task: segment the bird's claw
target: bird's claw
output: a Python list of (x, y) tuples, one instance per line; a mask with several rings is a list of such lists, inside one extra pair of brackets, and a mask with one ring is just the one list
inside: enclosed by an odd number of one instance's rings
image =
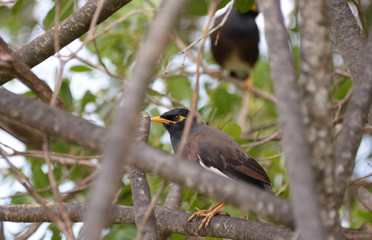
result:
[(216, 215), (225, 215), (230, 216), (229, 214), (223, 211), (219, 211), (219, 209), (215, 209), (201, 210), (197, 208), (193, 208), (195, 212), (189, 217), (188, 222), (190, 222), (196, 217), (203, 217), (203, 219), (201, 223), (198, 228), (198, 232), (199, 231), (204, 227), (206, 228), (209, 224), (212, 218)]

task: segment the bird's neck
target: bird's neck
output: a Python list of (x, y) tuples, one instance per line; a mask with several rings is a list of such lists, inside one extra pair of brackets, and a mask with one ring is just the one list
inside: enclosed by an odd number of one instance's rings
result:
[(171, 143), (175, 153), (177, 153), (182, 136), (182, 132), (180, 133), (176, 132), (170, 135)]
[[(171, 143), (175, 153), (177, 153), (179, 148), (180, 143), (182, 138), (183, 132), (184, 132), (182, 128), (182, 131), (169, 131), (170, 135)], [(189, 139), (191, 135), (200, 130), (199, 126), (205, 125), (202, 123), (198, 123), (200, 124), (193, 124), (193, 125), (190, 130), (190, 132), (188, 137)], [(188, 142), (187, 140), (186, 143)]]

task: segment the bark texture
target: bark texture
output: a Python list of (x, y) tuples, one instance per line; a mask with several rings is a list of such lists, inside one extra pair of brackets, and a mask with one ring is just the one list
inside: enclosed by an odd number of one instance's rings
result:
[[(13, 76), (17, 77), (27, 86), (43, 101), (49, 103), (52, 97), (53, 92), (47, 84), (39, 79), (23, 62), (19, 61), (15, 55), (8, 47), (5, 41), (0, 37), (0, 70), (7, 72)], [(61, 98), (57, 97), (57, 104), (56, 104), (59, 108), (64, 109), (65, 105)]]
[[(147, 218), (146, 214), (150, 206), (151, 200), (151, 196), (145, 173), (138, 169), (130, 167), (129, 171), (131, 186), (132, 196), (135, 214), (135, 219), (137, 230), (143, 231), (142, 235), (144, 240), (157, 240), (158, 236), (156, 226), (155, 216), (152, 208), (151, 213)], [(140, 142), (147, 143), (149, 135), (151, 121), (149, 115), (146, 113), (142, 112), (137, 128), (136, 132), (135, 141)]]
[(287, 162), (287, 167), (290, 180), (290, 186), (293, 199), (294, 214), (296, 223), (301, 235), (301, 239), (326, 239), (326, 232), (321, 220), (319, 209), (320, 204), (317, 198), (317, 194), (313, 170), (310, 164), (311, 160), (311, 152), (306, 135), (306, 129), (303, 120), (303, 115), (301, 112), (301, 103), (293, 59), (289, 47), (288, 37), (280, 10), (279, 2), (275, 0), (263, 0), (258, 1), (260, 9), (264, 16), (265, 24), (265, 33), (269, 49), (269, 60), (271, 71), (271, 76), (274, 83), (274, 88), (277, 101), (277, 107), (279, 115), (279, 123), (283, 133), (283, 140), (284, 150)]
[(364, 50), (364, 54), (361, 59), (362, 64), (357, 75), (353, 91), (345, 116), (342, 128), (336, 139), (335, 156), (336, 165), (335, 168), (336, 184), (335, 182), (336, 190), (337, 207), (341, 205), (346, 187), (346, 185), (352, 174), (356, 153), (359, 146), (368, 115), (372, 102), (372, 68), (369, 66), (372, 61), (372, 38), (369, 38), (368, 43)]
[(329, 36), (330, 21), (328, 0), (311, 0), (313, 1), (300, 0), (299, 5), (301, 20), (300, 30), (301, 38), (300, 48), (301, 64), (301, 80), (303, 84), (303, 97), (305, 104), (305, 114), (306, 134), (311, 150), (311, 163), (314, 170), (317, 186), (318, 196), (321, 206), (321, 213), (323, 224), (328, 229), (328, 239), (341, 239), (344, 237), (340, 234), (340, 225), (338, 221), (338, 216), (335, 204), (334, 175), (334, 149), (333, 140), (334, 134), (333, 127), (332, 102), (331, 90), (332, 88), (332, 55)]
[[(171, 210), (160, 205), (155, 207), (156, 224), (158, 229), (165, 232), (194, 236), (218, 237), (247, 240), (270, 240), (291, 239), (293, 232), (287, 229), (275, 226), (270, 224), (224, 216), (217, 216), (213, 218), (208, 228), (198, 231), (198, 227), (202, 219), (188, 223), (187, 220), (191, 215), (190, 213), (183, 213)], [(52, 222), (46, 213), (44, 208), (39, 205), (9, 205), (7, 206), (0, 206), (0, 221), (25, 222)], [(135, 225), (135, 216), (133, 207), (118, 205), (114, 205), (109, 208), (111, 215), (109, 222), (112, 224), (120, 224)], [(66, 209), (72, 222), (82, 222), (83, 215), (87, 208), (86, 204), (78, 203), (63, 203), (64, 208)], [(57, 204), (48, 204), (49, 209), (56, 215), (60, 217)]]
[(349, 71), (351, 76), (354, 80), (358, 72), (360, 64), (360, 57), (367, 42), (363, 35), (361, 30), (346, 0), (329, 0), (330, 7), (331, 25), (330, 31), (331, 35), (331, 41), (335, 44), (341, 55), (348, 71)]

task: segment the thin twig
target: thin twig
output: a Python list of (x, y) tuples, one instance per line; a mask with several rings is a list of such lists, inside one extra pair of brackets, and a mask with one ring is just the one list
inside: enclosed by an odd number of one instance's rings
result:
[(2, 2), (0, 3), (0, 7), (3, 7), (9, 4), (15, 3), (20, 0), (10, 0), (8, 1)]
[(352, 87), (350, 90), (344, 98), (340, 101), (339, 101), (335, 107), (337, 107), (337, 111), (334, 118), (333, 123), (337, 123), (340, 122), (340, 119), (343, 119), (343, 116), (340, 116), (341, 111), (344, 105), (348, 103), (352, 95), (353, 89)]
[(166, 97), (167, 98), (172, 102), (178, 105), (183, 108), (187, 108), (187, 106), (181, 103), (181, 102), (174, 98), (170, 96), (159, 92), (155, 90), (150, 88), (149, 90), (154, 93), (162, 97)]
[(139, 226), (137, 233), (137, 240), (142, 240), (143, 237), (145, 224), (149, 219), (155, 208), (157, 202), (164, 190), (167, 184), (167, 182), (165, 181), (163, 181), (155, 196), (152, 198), (151, 202), (146, 211), (141, 224)]
[[(90, 161), (86, 161), (85, 159), (94, 159), (101, 158), (101, 156), (77, 156), (52, 152), (50, 152), (49, 157), (50, 155), (50, 159), (61, 164), (66, 165), (75, 165), (86, 166), (92, 168), (96, 168), (100, 166), (100, 163), (94, 163)], [(41, 158), (45, 158), (44, 152), (40, 151), (29, 151), (21, 152), (15, 151), (13, 154), (9, 154), (9, 156), (21, 156), (28, 157)]]
[(366, 22), (366, 20), (363, 14), (360, 4), (360, 0), (356, 1), (358, 0), (352, 0), (352, 1), (356, 7), (358, 12), (358, 17), (360, 22), (363, 29), (364, 36), (367, 38), (368, 38), (368, 28)]
[[(227, 10), (225, 16), (219, 25), (213, 28), (208, 32), (204, 30), (203, 32), (207, 32), (200, 37), (196, 40), (187, 46), (185, 47), (181, 47), (182, 50), (176, 54), (175, 55), (170, 61), (165, 70), (164, 75), (167, 71), (170, 65), (170, 64), (175, 57), (176, 56), (180, 54), (184, 54), (188, 55), (189, 50), (195, 45), (200, 42), (200, 41), (205, 42), (205, 40), (208, 36), (222, 27), (226, 21), (233, 7), (233, 3), (232, 3)], [(212, 19), (215, 12), (217, 8), (213, 6), (214, 10), (213, 12), (209, 11), (207, 17), (208, 18), (206, 26), (208, 31)], [(176, 44), (182, 42), (181, 38), (177, 38)], [(218, 5), (220, 1), (213, 1), (213, 4), (218, 6)], [(209, 9), (209, 10), (213, 10), (212, 7), (212, 2)], [(203, 43), (200, 45), (204, 45)], [(199, 61), (194, 61), (197, 62)]]
[(59, 229), (64, 229), (63, 223), (62, 222), (48, 207), (45, 202), (37, 193), (32, 185), (20, 171), (13, 165), (9, 159), (8, 160), (7, 154), (1, 147), (0, 149), (0, 154), (10, 167), (15, 175), (16, 179), (20, 182), (29, 193), (45, 210), (47, 214), (56, 224)]
[(268, 142), (274, 140), (279, 140), (282, 138), (278, 138), (281, 136), (281, 132), (282, 131), (278, 130), (272, 134), (271, 135), (266, 137), (261, 140), (254, 143), (250, 144), (241, 145), (242, 148), (253, 148)]
[(65, 234), (68, 239), (75, 239), (72, 229), (71, 219), (70, 221), (68, 214), (62, 204), (62, 198), (60, 193), (58, 189), (58, 185), (55, 177), (49, 153), (50, 145), (50, 138), (46, 136), (45, 138), (44, 136), (44, 143), (42, 146), (45, 155), (45, 159), (47, 164), (48, 170), (48, 175), (52, 191), (58, 205), (61, 215), (63, 221), (61, 225), (63, 227), (59, 229)]
[[(27, 231), (21, 235), (19, 234), (21, 233), (16, 234), (19, 235), (13, 240), (26, 240), (30, 238), (38, 229), (42, 223), (33, 223), (31, 224), (26, 227), (27, 229)], [(22, 233), (24, 230), (23, 228)]]

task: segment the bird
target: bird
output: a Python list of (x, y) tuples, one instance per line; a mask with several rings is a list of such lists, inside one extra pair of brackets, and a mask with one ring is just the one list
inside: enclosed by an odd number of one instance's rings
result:
[[(212, 56), (221, 67), (230, 71), (230, 76), (238, 79), (244, 81), (241, 85), (243, 89), (251, 90), (253, 83), (253, 68), (259, 57), (259, 31), (255, 19), (259, 13), (255, 4), (254, 4), (250, 10), (244, 13), (239, 13), (234, 4), (224, 24), (210, 35)], [(225, 12), (225, 13), (215, 19), (213, 28), (219, 26), (228, 11)]]
[[(238, 179), (254, 185), (273, 194), (274, 194), (269, 177), (261, 165), (252, 157), (247, 153), (226, 133), (218, 129), (199, 121), (194, 116), (188, 138), (185, 145), (182, 157), (205, 168), (214, 172), (216, 171), (225, 176), (232, 179)], [(170, 136), (171, 143), (175, 153), (177, 153), (179, 148), (189, 110), (182, 108), (177, 108), (166, 112), (159, 116), (152, 117), (150, 121), (162, 123), (165, 128), (168, 132)], [(194, 218), (199, 216), (204, 218), (199, 226), (199, 230), (208, 226), (212, 218), (216, 215), (228, 215), (227, 213), (220, 211), (226, 205), (223, 203), (218, 203), (206, 210), (201, 210), (196, 208), (196, 212), (188, 219), (188, 223)]]

